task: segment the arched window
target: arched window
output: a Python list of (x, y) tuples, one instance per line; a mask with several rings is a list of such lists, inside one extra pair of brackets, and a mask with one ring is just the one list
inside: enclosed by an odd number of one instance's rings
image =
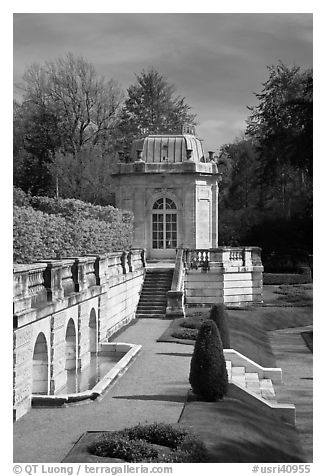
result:
[(157, 200), (153, 205), (152, 220), (152, 245), (153, 249), (172, 249), (177, 247), (177, 207), (173, 200), (164, 197)]

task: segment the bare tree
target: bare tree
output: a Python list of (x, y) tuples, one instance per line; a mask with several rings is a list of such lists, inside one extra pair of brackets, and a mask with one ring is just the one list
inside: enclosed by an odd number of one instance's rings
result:
[(123, 94), (117, 83), (112, 79), (107, 81), (96, 74), (94, 67), (82, 57), (75, 57), (72, 53), (68, 53), (64, 58), (59, 58), (42, 66), (34, 64), (28, 68), (23, 77), (23, 83), (20, 87), (24, 92), (24, 102), (30, 105), (40, 113), (45, 110), (56, 119), (55, 124), (57, 134), (61, 139), (62, 149), (73, 154), (80, 152), (85, 144), (94, 145), (108, 134), (114, 125), (123, 100)]

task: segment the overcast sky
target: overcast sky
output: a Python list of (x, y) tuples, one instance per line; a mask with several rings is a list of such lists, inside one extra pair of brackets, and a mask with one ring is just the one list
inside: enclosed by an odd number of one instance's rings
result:
[(245, 106), (256, 104), (254, 93), (261, 91), (261, 85), (268, 77), (266, 65), (276, 64), (279, 60), (290, 65), (296, 64), (305, 68), (312, 67), (313, 40), (312, 25), (312, 14), (299, 13), (293, 14), (244, 13), (240, 14), (211, 13), (131, 14), (105, 13), (101, 14), (77, 13), (14, 14), (14, 83), (19, 82), (26, 67), (34, 62), (41, 63), (62, 56), (68, 51), (82, 56), (94, 65), (97, 72), (118, 81), (124, 90), (135, 81), (135, 73), (152, 66), (175, 85), (179, 94), (186, 97), (186, 101), (197, 115), (200, 124), (197, 128), (198, 136), (204, 140), (205, 151), (216, 150), (224, 143), (232, 141), (244, 131), (249, 112)]

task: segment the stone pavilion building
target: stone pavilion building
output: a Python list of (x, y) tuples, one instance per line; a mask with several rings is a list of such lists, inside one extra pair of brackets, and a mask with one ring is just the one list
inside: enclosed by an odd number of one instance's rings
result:
[(180, 131), (163, 134), (148, 134), (133, 142), (130, 155), (127, 161), (122, 155), (114, 175), (116, 191), (116, 207), (134, 212), (134, 247), (143, 247), (147, 249), (147, 256), (151, 259), (168, 259), (175, 258), (177, 248), (202, 249), (218, 248), (218, 185), (220, 177), (212, 152), (205, 156), (202, 141), (196, 137), (194, 126), (183, 126)]

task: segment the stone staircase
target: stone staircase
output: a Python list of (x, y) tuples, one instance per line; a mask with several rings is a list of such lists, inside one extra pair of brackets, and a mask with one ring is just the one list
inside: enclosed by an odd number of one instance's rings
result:
[(256, 372), (246, 372), (245, 367), (239, 366), (232, 366), (232, 361), (226, 361), (226, 365), (228, 374), (228, 381), (248, 390), (249, 392), (267, 400), (276, 402), (276, 397), (272, 381), (270, 378), (259, 378), (259, 374)]
[(164, 318), (165, 316), (167, 303), (166, 294), (171, 288), (172, 279), (174, 270), (170, 268), (165, 269), (154, 268), (147, 269), (143, 286), (136, 313), (136, 318)]
[(293, 425), (295, 425), (295, 405), (277, 401), (276, 395), (273, 384), (282, 384), (282, 370), (279, 368), (265, 368), (252, 361), (233, 349), (225, 349), (224, 353), (228, 375), (229, 387), (228, 395), (232, 397), (241, 399), (249, 403), (265, 413), (273, 416)]

